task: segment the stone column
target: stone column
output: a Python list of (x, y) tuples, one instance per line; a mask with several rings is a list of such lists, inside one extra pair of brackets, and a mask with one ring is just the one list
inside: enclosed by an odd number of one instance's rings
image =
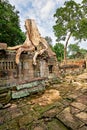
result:
[(40, 76), (43, 77), (48, 77), (49, 74), (47, 64), (45, 60), (41, 60), (40, 63)]

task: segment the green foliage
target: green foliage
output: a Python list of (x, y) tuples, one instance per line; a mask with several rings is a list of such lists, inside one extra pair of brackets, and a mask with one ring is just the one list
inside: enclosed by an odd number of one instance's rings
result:
[(78, 49), (80, 50), (76, 53), (75, 58), (82, 58), (80, 59), (85, 58), (86, 54), (87, 54), (87, 50), (82, 48), (80, 49)]
[(55, 14), (54, 15), (55, 19), (56, 17), (56, 25), (52, 28), (54, 28), (54, 32), (57, 38), (57, 41), (64, 40), (65, 40), (68, 33), (72, 33), (72, 36), (76, 37), (79, 31), (79, 22), (82, 16), (82, 13), (80, 9), (80, 5), (75, 2), (76, 1), (70, 0), (72, 1), (65, 2), (63, 7), (61, 7), (57, 9)]
[(57, 9), (55, 14), (54, 15), (55, 19), (56, 17), (55, 25), (53, 27), (55, 36), (57, 37), (57, 41), (61, 42), (60, 41), (62, 40), (65, 41), (64, 54), (64, 59), (66, 56), (66, 52), (67, 46), (69, 42), (70, 37), (72, 36), (75, 40), (80, 40), (78, 41), (85, 40), (87, 39), (87, 0), (83, 0), (81, 4), (77, 4), (75, 1), (71, 0), (66, 2), (65, 2), (63, 7), (61, 7)]
[(19, 23), (19, 18), (18, 14), (19, 12), (15, 10), (15, 7), (10, 4), (7, 0), (1, 0), (0, 3), (0, 42), (4, 42), (8, 44), (8, 46), (12, 46), (23, 43), (24, 39), (25, 41), (25, 36), (23, 32), (21, 31)]
[(53, 46), (53, 50), (56, 54), (58, 61), (59, 61), (63, 60), (64, 56), (64, 45), (61, 43), (57, 43)]
[(78, 52), (80, 48), (77, 43), (75, 44), (70, 44), (68, 47), (68, 54), (75, 55), (73, 54), (77, 54), (75, 53)]
[(87, 11), (87, 0), (83, 0), (82, 3), (83, 15), (85, 15), (86, 17)]
[(79, 47), (77, 43), (75, 44), (70, 44), (68, 47), (68, 57), (71, 58), (84, 58), (87, 52), (87, 50), (86, 49), (82, 49), (82, 47), (80, 50), (80, 45)]

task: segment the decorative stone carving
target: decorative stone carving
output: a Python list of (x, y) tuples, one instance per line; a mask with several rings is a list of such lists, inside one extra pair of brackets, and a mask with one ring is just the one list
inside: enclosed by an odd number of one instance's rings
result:
[(12, 50), (16, 50), (16, 63), (19, 64), (20, 58), (21, 53), (25, 51), (25, 52), (29, 52), (27, 51), (31, 52), (35, 52), (33, 59), (33, 64), (36, 65), (36, 59), (38, 55), (42, 55), (45, 51), (47, 51), (49, 56), (51, 56), (55, 55), (52, 51), (48, 44), (46, 40), (42, 37), (41, 36), (36, 25), (35, 21), (31, 19), (27, 19), (25, 22), (25, 26), (27, 31), (26, 34), (26, 38), (25, 42), (21, 45), (18, 45), (13, 47), (9, 47), (6, 49)]

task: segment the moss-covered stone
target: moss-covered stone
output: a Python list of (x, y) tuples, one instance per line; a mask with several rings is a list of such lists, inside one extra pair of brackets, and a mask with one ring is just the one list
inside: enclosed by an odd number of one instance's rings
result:
[(55, 119), (53, 119), (53, 120), (47, 123), (47, 126), (48, 130), (71, 130), (69, 129), (62, 124), (59, 120)]
[(13, 91), (12, 94), (12, 99), (15, 99), (24, 97), (29, 95), (29, 91), (28, 93), (27, 89), (19, 91)]

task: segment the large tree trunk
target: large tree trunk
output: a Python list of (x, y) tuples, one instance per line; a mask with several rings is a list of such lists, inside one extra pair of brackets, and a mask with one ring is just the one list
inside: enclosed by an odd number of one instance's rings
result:
[(67, 64), (67, 47), (69, 40), (71, 36), (71, 31), (66, 41), (66, 43), (64, 49), (64, 64)]
[[(33, 64), (36, 65), (36, 60), (37, 56), (42, 54), (46, 51), (47, 51), (49, 56), (51, 56), (55, 55), (52, 50), (51, 50), (49, 45), (45, 39), (46, 38), (41, 37), (41, 36), (38, 29), (36, 24), (34, 20), (30, 19), (27, 19), (25, 22), (25, 26), (27, 31), (26, 34), (26, 38), (25, 42), (21, 45), (18, 45), (13, 47), (9, 47), (6, 49), (12, 50), (16, 50), (16, 63), (19, 64), (20, 60), (20, 56), (22, 52), (27, 51), (25, 52), (29, 51), (32, 52), (34, 51), (35, 53), (34, 57), (33, 58)], [(36, 48), (37, 51), (35, 51)]]
[(66, 57), (67, 49), (68, 48), (64, 47), (64, 64), (66, 64), (67, 60), (66, 62)]

